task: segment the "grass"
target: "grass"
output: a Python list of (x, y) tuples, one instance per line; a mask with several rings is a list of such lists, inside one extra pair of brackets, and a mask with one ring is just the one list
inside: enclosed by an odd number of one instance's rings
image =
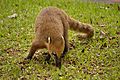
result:
[[(113, 4), (98, 3), (90, 2), (84, 2), (77, 0), (1, 0), (0, 5), (0, 80), (119, 80), (120, 78), (120, 9), (119, 11), (120, 4), (115, 3)], [(68, 13), (67, 14), (80, 21), (86, 23), (93, 25), (95, 32), (95, 34), (92, 40), (79, 40), (79, 39), (76, 35), (77, 33), (73, 31), (69, 31), (69, 40), (72, 45), (70, 50), (65, 57), (62, 62), (62, 66), (61, 70), (52, 65), (54, 61), (52, 58), (50, 64), (46, 64), (44, 60), (44, 56), (38, 52), (36, 54), (32, 60), (27, 64), (20, 64), (21, 61), (27, 56), (32, 40), (34, 36), (34, 25), (35, 19), (37, 15), (42, 8), (46, 7), (48, 6), (55, 6), (64, 10)], [(12, 18), (7, 17), (12, 15), (14, 14), (18, 14)]]

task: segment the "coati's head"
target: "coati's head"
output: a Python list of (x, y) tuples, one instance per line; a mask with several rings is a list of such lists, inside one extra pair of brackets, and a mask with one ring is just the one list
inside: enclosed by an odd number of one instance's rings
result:
[(63, 36), (58, 36), (60, 37), (56, 37), (52, 38), (54, 37), (49, 37), (48, 36), (46, 45), (49, 52), (49, 54), (54, 53), (58, 56), (59, 59), (64, 50), (65, 42)]

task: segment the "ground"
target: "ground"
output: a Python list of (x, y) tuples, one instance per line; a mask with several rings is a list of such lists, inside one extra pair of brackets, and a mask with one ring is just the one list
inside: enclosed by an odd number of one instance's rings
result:
[[(78, 0), (1, 0), (0, 5), (0, 79), (3, 80), (57, 80), (120, 80), (120, 4), (118, 3), (109, 3), (111, 4), (105, 3), (85, 2)], [(82, 40), (78, 37), (76, 32), (72, 31), (69, 30), (69, 39), (70, 49), (69, 51), (63, 60), (61, 69), (56, 68), (54, 65), (54, 61), (53, 57), (50, 61), (50, 64), (47, 64), (44, 59), (45, 54), (41, 54), (47, 51), (45, 50), (41, 50), (37, 52), (36, 53), (33, 59), (27, 63), (22, 63), (22, 62), (27, 55), (33, 38), (34, 38), (34, 25), (35, 19), (37, 15), (42, 8), (46, 7), (48, 6), (55, 6), (62, 9), (66, 11), (67, 14), (76, 19), (82, 22), (90, 24), (94, 27), (95, 33), (93, 38), (88, 40)]]

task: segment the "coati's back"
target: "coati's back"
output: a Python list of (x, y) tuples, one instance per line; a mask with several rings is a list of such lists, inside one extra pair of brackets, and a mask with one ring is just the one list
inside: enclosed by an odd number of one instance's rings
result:
[[(39, 15), (37, 17), (35, 25), (36, 29), (35, 27), (35, 31), (39, 31), (39, 33), (43, 33), (44, 35), (48, 35), (48, 32), (50, 34), (51, 33), (52, 34), (51, 37), (53, 34), (52, 33), (56, 34), (54, 33), (56, 33), (60, 34), (59, 33), (63, 35), (63, 25), (61, 20), (61, 16), (57, 14), (61, 11), (57, 11), (59, 10), (55, 8), (54, 9), (51, 7), (43, 9)], [(47, 34), (45, 34), (46, 32)], [(51, 31), (52, 30), (54, 31)]]

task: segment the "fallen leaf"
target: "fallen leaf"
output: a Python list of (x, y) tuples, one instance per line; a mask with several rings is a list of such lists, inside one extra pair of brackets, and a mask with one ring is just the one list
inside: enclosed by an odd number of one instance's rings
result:
[(98, 26), (102, 27), (106, 27), (105, 26), (104, 24), (102, 24)]
[(109, 40), (112, 40), (116, 38), (114, 35), (113, 37), (109, 37)]
[(15, 13), (9, 16), (7, 17), (11, 19), (13, 18), (17, 18), (18, 14)]
[(105, 37), (106, 34), (104, 33), (106, 32), (100, 31), (100, 39)]

